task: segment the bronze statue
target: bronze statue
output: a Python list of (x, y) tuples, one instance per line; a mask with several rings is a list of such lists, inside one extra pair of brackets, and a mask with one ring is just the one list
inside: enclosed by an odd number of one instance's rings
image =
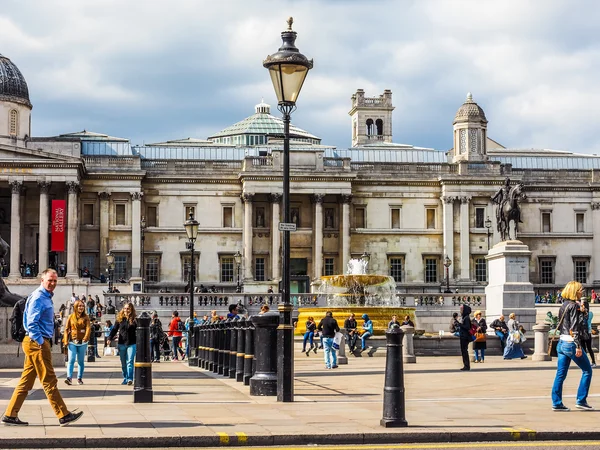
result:
[[(0, 273), (0, 307), (13, 307), (17, 302), (24, 297), (11, 293), (5, 284)], [(0, 236), (0, 259), (4, 259), (7, 254), (10, 247)]]
[(522, 183), (512, 187), (510, 185), (510, 178), (506, 177), (504, 185), (498, 190), (492, 198), (492, 201), (497, 204), (496, 215), (496, 219), (497, 229), (501, 236), (502, 242), (510, 238), (510, 229), (509, 224), (512, 220), (515, 225), (514, 239), (517, 239), (518, 228), (518, 224), (522, 223), (520, 207), (518, 202), (524, 197), (523, 191), (524, 187)]

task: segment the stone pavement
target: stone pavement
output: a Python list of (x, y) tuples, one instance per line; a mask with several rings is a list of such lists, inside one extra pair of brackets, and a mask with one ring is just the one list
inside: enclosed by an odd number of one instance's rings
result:
[[(151, 404), (133, 404), (132, 387), (122, 386), (118, 358), (106, 357), (87, 365), (83, 386), (63, 384), (64, 368), (59, 368), (60, 388), (70, 409), (79, 408), (86, 413), (74, 426), (60, 428), (38, 383), (24, 405), (19, 417), (31, 423), (28, 428), (0, 427), (0, 448), (155, 447), (239, 445), (276, 445), (435, 442), (567, 439), (600, 439), (599, 413), (574, 410), (568, 413), (552, 413), (549, 395), (555, 368), (555, 362), (534, 363), (530, 360), (505, 361), (498, 357), (489, 357), (484, 364), (473, 364), (471, 372), (459, 372), (460, 357), (420, 357), (415, 364), (405, 365), (406, 415), (409, 427), (401, 429), (385, 429), (380, 426), (385, 358), (349, 358), (349, 364), (334, 370), (325, 370), (321, 353), (308, 357), (296, 352), (295, 403), (278, 403), (274, 397), (250, 397), (246, 386), (180, 362), (162, 362), (153, 366), (155, 402)], [(4, 409), (20, 375), (19, 369), (1, 369), (0, 374), (0, 409)], [(574, 366), (565, 384), (565, 404), (575, 407), (574, 395), (581, 371)], [(600, 408), (600, 379), (594, 377), (589, 403)]]

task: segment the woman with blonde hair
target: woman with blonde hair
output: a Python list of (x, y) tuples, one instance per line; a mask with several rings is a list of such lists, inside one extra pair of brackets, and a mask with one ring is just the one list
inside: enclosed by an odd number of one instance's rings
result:
[(64, 329), (63, 342), (68, 351), (67, 377), (64, 382), (68, 385), (71, 385), (75, 361), (77, 358), (78, 367), (77, 378), (79, 386), (83, 384), (83, 376), (85, 365), (85, 361), (91, 330), (90, 318), (86, 313), (86, 307), (83, 301), (79, 300), (74, 302), (73, 311), (68, 318)]
[(560, 336), (557, 346), (557, 353), (558, 357), (557, 370), (552, 390), (552, 410), (560, 412), (569, 411), (562, 401), (562, 393), (563, 383), (566, 378), (571, 361), (575, 362), (582, 371), (582, 375), (577, 393), (576, 408), (584, 410), (594, 410), (587, 402), (587, 398), (592, 377), (592, 369), (586, 354), (582, 350), (582, 346), (587, 334), (587, 316), (585, 306), (580, 303), (583, 292), (583, 287), (580, 282), (572, 281), (565, 286), (562, 292), (563, 303), (559, 311), (559, 322), (558, 329)]
[(117, 316), (116, 321), (107, 341), (108, 346), (118, 332), (118, 347), (122, 370), (123, 378), (122, 385), (133, 385), (134, 363), (136, 351), (136, 333), (137, 325), (136, 312), (133, 304), (128, 301), (123, 307)]
[(508, 330), (508, 335), (506, 344), (504, 351), (503, 356), (505, 360), (517, 358), (524, 359), (526, 358), (522, 349), (522, 344), (521, 346), (522, 338), (521, 327), (519, 323), (516, 319), (515, 313), (511, 313), (509, 316), (509, 320), (507, 324)]

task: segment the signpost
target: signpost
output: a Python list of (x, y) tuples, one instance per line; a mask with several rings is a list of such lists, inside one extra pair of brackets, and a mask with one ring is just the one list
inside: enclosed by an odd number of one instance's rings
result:
[(296, 231), (297, 228), (295, 223), (288, 223), (280, 222), (278, 227), (279, 231)]

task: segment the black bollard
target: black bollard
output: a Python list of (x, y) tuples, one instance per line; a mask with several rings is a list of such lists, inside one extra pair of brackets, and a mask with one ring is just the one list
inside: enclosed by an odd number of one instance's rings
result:
[(194, 324), (193, 328), (194, 330), (192, 342), (193, 345), (189, 347), (189, 351), (193, 355), (195, 359), (195, 363), (193, 364), (195, 367), (199, 367), (199, 361), (200, 353), (199, 349), (200, 335), (200, 325), (198, 324)]
[(261, 396), (277, 396), (277, 328), (279, 324), (279, 314), (274, 312), (270, 312), (257, 315), (250, 318), (255, 328), (255, 346), (254, 353), (256, 356), (256, 369), (254, 374), (250, 380), (250, 395)]
[(245, 345), (245, 337), (246, 319), (242, 318), (238, 321), (238, 327), (236, 328), (237, 334), (237, 342), (236, 365), (236, 381), (243, 382), (244, 359)]
[(197, 346), (198, 352), (198, 367), (204, 368), (203, 367), (203, 356), (204, 334), (204, 324), (202, 324), (198, 326), (198, 348)]
[(232, 319), (230, 318), (225, 321), (225, 328), (223, 332), (223, 369), (222, 373), (225, 377), (229, 377), (230, 347), (230, 336), (232, 323)]
[(250, 379), (253, 374), (254, 345), (254, 326), (252, 321), (248, 321), (248, 325), (245, 331), (245, 346), (244, 365), (243, 382), (247, 387), (250, 383)]
[(94, 345), (88, 344), (87, 351), (87, 362), (95, 362), (96, 360), (95, 356), (96, 350)]
[(231, 323), (230, 338), (230, 352), (229, 359), (230, 357), (229, 366), (229, 378), (236, 378), (236, 370), (237, 348), (237, 326), (238, 318), (234, 318)]
[(221, 336), (220, 333), (220, 321), (216, 321), (214, 325), (214, 337), (213, 366), (212, 373), (218, 373), (219, 365), (220, 341)]
[(204, 323), (203, 326), (202, 349), (202, 353), (203, 357), (202, 362), (202, 368), (207, 370), (208, 366), (209, 344), (209, 339), (210, 333), (209, 328), (209, 323)]
[(208, 348), (206, 368), (207, 370), (212, 372), (214, 359), (213, 360), (214, 354), (215, 330), (215, 324), (211, 322), (208, 328)]
[(405, 418), (405, 401), (403, 371), (403, 366), (402, 343), (404, 332), (401, 328), (397, 327), (386, 330), (387, 345), (385, 378), (383, 406), (383, 417), (380, 422), (380, 425), (387, 428), (394, 427), (407, 427), (408, 424)]
[(136, 340), (136, 354), (134, 366), (134, 389), (133, 393), (134, 399), (134, 403), (153, 403), (152, 377), (152, 368), (150, 348), (150, 339), (149, 328), (151, 317), (147, 312), (143, 312), (137, 319)]
[(218, 331), (219, 338), (218, 341), (218, 359), (217, 374), (223, 375), (224, 367), (224, 337), (225, 321), (223, 320), (219, 322)]

